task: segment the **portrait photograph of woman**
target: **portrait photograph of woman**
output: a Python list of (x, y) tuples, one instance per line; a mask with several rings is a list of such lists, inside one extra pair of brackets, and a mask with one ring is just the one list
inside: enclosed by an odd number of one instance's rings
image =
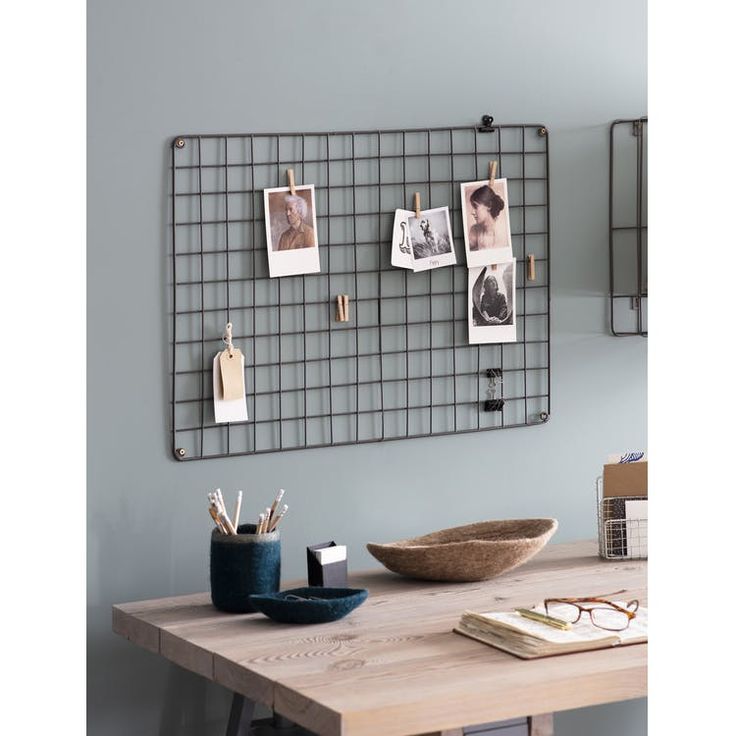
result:
[(468, 314), (469, 340), (470, 344), (516, 342), (515, 297), (515, 276), (516, 262), (513, 258), (510, 262), (496, 265), (495, 269), (491, 266), (476, 267), (468, 269)]
[(488, 180), (461, 184), (463, 222), (467, 262), (469, 267), (507, 262), (512, 258), (511, 237), (507, 187), (507, 179), (495, 179), (491, 188)]
[(264, 202), (268, 256), (270, 276), (275, 277), (320, 272), (316, 217), (314, 203), (314, 185), (296, 186), (293, 194), (288, 186), (264, 190)]

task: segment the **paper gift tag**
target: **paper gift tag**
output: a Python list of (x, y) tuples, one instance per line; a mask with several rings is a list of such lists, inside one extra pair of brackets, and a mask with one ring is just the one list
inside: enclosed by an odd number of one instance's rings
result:
[(393, 266), (414, 270), (414, 261), (409, 239), (408, 217), (415, 215), (412, 211), (408, 210), (397, 209), (395, 213), (392, 240), (392, 249), (391, 262)]
[(244, 382), (243, 369), (244, 359), (241, 352), (237, 347), (230, 350), (223, 350), (219, 355), (223, 399), (228, 401), (242, 398), (244, 395)]
[(228, 354), (228, 350), (224, 350), (215, 356), (213, 363), (213, 388), (215, 423), (222, 423), (248, 421), (247, 400), (245, 392), (244, 370), (245, 366), (245, 359), (240, 350), (234, 350), (233, 353), (238, 353), (237, 357), (228, 360), (228, 370), (232, 370), (231, 366), (234, 362), (238, 370), (241, 393), (240, 398), (226, 400), (223, 395), (223, 376), (221, 370), (221, 357)]

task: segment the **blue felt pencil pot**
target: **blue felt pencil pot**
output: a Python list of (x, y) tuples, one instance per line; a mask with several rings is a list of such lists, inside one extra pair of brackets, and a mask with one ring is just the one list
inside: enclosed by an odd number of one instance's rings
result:
[(280, 585), (280, 566), (281, 562), (280, 531), (255, 535), (255, 524), (244, 524), (239, 526), (237, 535), (226, 535), (214, 529), (212, 533), (210, 551), (210, 578), (212, 603), (218, 609), (226, 612), (239, 613), (253, 612), (256, 610), (249, 601), (250, 594), (261, 594), (278, 592)]

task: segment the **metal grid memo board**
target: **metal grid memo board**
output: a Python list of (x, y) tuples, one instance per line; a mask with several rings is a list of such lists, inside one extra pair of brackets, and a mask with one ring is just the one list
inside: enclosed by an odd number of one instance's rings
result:
[[(538, 124), (496, 125), (488, 115), (480, 125), (403, 130), (179, 136), (173, 140), (171, 165), (173, 250), (171, 400), (172, 452), (181, 461), (529, 426), (547, 421), (550, 409), (549, 280), (549, 169), (547, 128)], [(501, 345), (468, 345), (468, 275), (464, 254), (459, 182), (484, 179), (491, 159), (498, 162), (497, 177), (507, 177), (513, 248), (517, 263), (516, 314), (518, 342)], [(262, 189), (285, 185), (285, 169), (293, 167), (298, 184), (314, 184), (321, 273), (269, 279)], [(390, 266), (390, 242), (395, 208), (413, 209), (413, 192), (420, 192), (423, 209), (449, 205), (458, 265), (417, 273)], [(227, 321), (233, 322), (233, 342), (245, 353), (249, 422), (214, 424), (211, 366)], [(501, 371), (502, 411), (484, 412), (489, 370)], [(350, 295), (350, 322), (335, 321), (336, 294)], [(535, 255), (536, 280), (527, 280), (526, 258)]]
[(614, 120), (610, 127), (609, 156), (609, 306), (611, 333), (615, 336), (648, 335), (647, 318), (648, 293), (647, 248), (647, 153), (648, 144), (647, 117)]

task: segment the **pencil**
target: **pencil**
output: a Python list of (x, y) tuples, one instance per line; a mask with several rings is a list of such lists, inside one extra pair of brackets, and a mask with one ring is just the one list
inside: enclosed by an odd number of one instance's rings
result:
[(270, 515), (273, 520), (279, 505), (281, 502), (285, 493), (284, 489), (280, 489), (272, 504), (270, 508)]
[(516, 611), (518, 613), (523, 617), (536, 621), (561, 630), (568, 630), (572, 627), (569, 622), (527, 609), (521, 608), (517, 608)]
[(218, 517), (217, 513), (213, 506), (210, 506), (208, 509), (211, 516), (216, 525), (217, 529), (222, 533), (226, 533), (226, 532)]
[(243, 495), (243, 491), (241, 489), (238, 494), (235, 507), (233, 525), (237, 533), (238, 528), (242, 502)]
[(274, 531), (285, 515), (288, 510), (288, 504), (284, 504), (284, 506), (280, 513), (276, 517), (271, 524), (270, 528), (267, 530), (270, 532)]

